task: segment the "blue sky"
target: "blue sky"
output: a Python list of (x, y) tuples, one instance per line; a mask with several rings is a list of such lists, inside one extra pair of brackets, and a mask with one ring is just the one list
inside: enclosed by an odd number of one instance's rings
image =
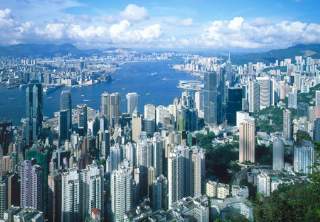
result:
[(320, 17), (318, 11), (320, 4), (317, 0), (145, 0), (141, 1), (111, 0), (11, 0), (0, 0), (0, 32), (7, 34), (0, 36), (1, 45), (33, 42), (72, 43), (80, 47), (93, 48), (105, 48), (111, 46), (139, 48), (195, 49), (236, 50), (261, 50), (286, 47), (300, 43), (320, 43)]

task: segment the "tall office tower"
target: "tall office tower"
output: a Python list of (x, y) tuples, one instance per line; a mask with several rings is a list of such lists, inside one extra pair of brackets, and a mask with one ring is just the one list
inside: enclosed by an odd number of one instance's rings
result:
[(133, 209), (133, 182), (132, 171), (130, 167), (129, 168), (128, 163), (124, 162), (123, 165), (120, 166), (118, 170), (113, 171), (111, 175), (111, 201), (112, 221), (118, 222), (123, 221), (124, 221), (124, 217), (125, 213)]
[(320, 142), (320, 118), (316, 118), (314, 121), (313, 137), (314, 141), (316, 142)]
[(224, 119), (223, 116), (223, 112), (224, 106), (223, 108), (224, 96), (224, 80), (223, 76), (224, 72), (221, 70), (217, 71), (219, 72), (206, 72), (204, 76), (204, 84), (203, 95), (204, 101), (203, 99), (204, 105), (204, 119), (207, 124), (212, 125), (218, 125), (222, 123)]
[(68, 129), (68, 115), (69, 111), (67, 110), (60, 110), (59, 113), (59, 119), (58, 123), (59, 127), (59, 140), (62, 145), (64, 141), (68, 139), (70, 131)]
[(106, 121), (106, 123), (104, 127), (107, 128), (109, 127), (107, 126), (109, 126), (111, 122), (110, 117), (110, 94), (106, 92), (105, 92), (101, 94), (100, 114)]
[(192, 162), (192, 177), (193, 175), (191, 186), (191, 195), (196, 196), (194, 197), (200, 196), (203, 194), (204, 188), (205, 168), (205, 153), (202, 149), (197, 147), (193, 147), (192, 150), (192, 154), (191, 158)]
[(266, 76), (267, 77), (257, 77), (257, 80), (259, 84), (260, 92), (260, 109), (263, 109), (268, 107), (271, 106), (272, 96), (272, 86), (270, 78)]
[(153, 146), (153, 162), (152, 164), (155, 170), (155, 177), (157, 177), (163, 174), (163, 156), (165, 143), (163, 138), (161, 137), (160, 133), (155, 133), (153, 137), (153, 142), (152, 140)]
[(177, 146), (169, 153), (168, 162), (168, 204), (170, 209), (172, 204), (186, 196), (190, 196), (191, 193), (190, 190), (193, 177), (190, 177), (191, 173), (190, 148), (183, 146)]
[(147, 134), (148, 136), (152, 136), (156, 129), (156, 107), (154, 105), (150, 104), (146, 104), (144, 107), (144, 130)]
[(279, 137), (275, 137), (273, 141), (273, 170), (277, 170), (281, 171), (284, 167), (284, 144), (281, 138)]
[(287, 93), (285, 92), (287, 91), (286, 88), (287, 88), (286, 86), (286, 82), (284, 81), (280, 81), (279, 86), (280, 89), (278, 90), (280, 91), (279, 94), (280, 100), (284, 101), (286, 97)]
[(134, 93), (129, 93), (126, 95), (127, 103), (127, 113), (131, 114), (135, 112), (138, 112), (138, 101), (139, 97), (137, 93), (133, 92)]
[(297, 90), (295, 87), (293, 87), (291, 92), (288, 95), (288, 108), (297, 109), (298, 107), (297, 99), (298, 95)]
[(285, 109), (283, 112), (283, 135), (284, 139), (288, 141), (292, 140), (292, 129), (293, 131), (292, 127), (291, 112), (289, 109)]
[(105, 159), (109, 156), (110, 150), (110, 134), (108, 130), (99, 130), (98, 135), (98, 147), (99, 151), (100, 159)]
[(34, 81), (29, 84), (28, 85), (26, 89), (26, 136), (26, 144), (30, 146), (33, 142), (37, 140), (40, 133), (42, 127), (43, 115), (43, 95), (42, 86), (39, 82)]
[(71, 91), (69, 90), (64, 90), (61, 92), (60, 99), (60, 110), (66, 110), (67, 112), (67, 122), (68, 138), (70, 137), (72, 130), (72, 108)]
[(136, 148), (137, 154), (136, 153), (137, 159), (137, 166), (139, 167), (140, 175), (140, 182), (139, 184), (140, 196), (146, 196), (148, 192), (148, 168), (152, 166), (152, 157), (153, 146), (152, 142), (147, 139), (145, 134), (142, 134), (140, 140), (137, 145), (137, 150)]
[(228, 125), (234, 126), (235, 124), (236, 126), (236, 115), (237, 111), (241, 111), (242, 109), (242, 96), (243, 92), (242, 88), (231, 87), (233, 88), (228, 88), (227, 104), (226, 109), (226, 118)]
[(92, 164), (87, 166), (87, 168), (81, 171), (80, 176), (82, 184), (82, 193), (81, 197), (82, 207), (82, 214), (83, 214), (82, 218), (85, 218), (86, 216), (91, 214), (92, 209), (98, 209), (102, 212), (103, 212), (104, 200), (103, 196), (104, 188), (104, 180), (103, 176), (104, 176), (103, 168), (100, 166), (94, 161)]
[(82, 130), (82, 134), (85, 135), (87, 134), (88, 124), (88, 122), (87, 105), (85, 104), (81, 105), (78, 106), (79, 111), (78, 116), (78, 127), (81, 132)]
[(121, 115), (120, 108), (120, 94), (116, 92), (117, 93), (114, 93), (110, 94), (110, 122), (113, 127), (118, 124), (119, 124), (119, 120)]
[(135, 167), (136, 165), (136, 158), (137, 160), (136, 153), (136, 145), (137, 144), (133, 143), (130, 142), (125, 145), (125, 159), (128, 160), (129, 164), (131, 167)]
[(69, 168), (68, 171), (63, 173), (62, 176), (62, 196), (61, 200), (62, 204), (61, 209), (61, 221), (64, 222), (69, 222), (80, 221), (80, 179), (78, 170), (75, 168)]
[(5, 210), (8, 208), (8, 202), (7, 200), (8, 194), (7, 181), (7, 177), (1, 177), (0, 180), (0, 219), (5, 219), (3, 218)]
[(136, 142), (136, 144), (139, 140), (141, 132), (142, 132), (143, 122), (142, 116), (136, 113), (134, 113), (132, 117), (132, 141)]
[(171, 123), (171, 115), (169, 111), (165, 106), (160, 105), (156, 107), (156, 127), (159, 129), (167, 129), (168, 127)]
[(206, 72), (204, 76), (204, 87), (203, 91), (204, 103), (204, 119), (206, 123), (211, 125), (216, 124), (217, 124), (217, 79), (217, 73), (215, 72)]
[(300, 144), (295, 146), (294, 149), (294, 171), (298, 173), (308, 174), (312, 173), (313, 169), (312, 169), (314, 162), (314, 145), (309, 141), (304, 141)]
[(153, 182), (152, 186), (151, 203), (152, 208), (154, 211), (162, 209), (164, 209), (164, 210), (168, 208), (167, 202), (168, 184), (167, 178), (162, 175), (158, 176)]
[(239, 161), (240, 163), (249, 162), (254, 163), (255, 161), (255, 119), (252, 117), (248, 117), (250, 118), (244, 119), (241, 123), (240, 121), (239, 134)]
[(254, 113), (260, 110), (260, 87), (257, 81), (253, 80), (250, 80), (248, 83), (248, 99), (249, 111), (250, 113)]
[(112, 171), (118, 169), (118, 167), (122, 160), (121, 155), (121, 149), (119, 145), (120, 144), (116, 144), (110, 148), (110, 154), (107, 159), (107, 171), (110, 173), (112, 173)]
[(43, 173), (41, 167), (38, 165), (32, 165), (32, 163), (30, 160), (26, 160), (22, 162), (22, 164), (20, 174), (21, 181), (20, 188), (20, 194), (21, 192), (20, 201), (21, 207), (29, 207), (34, 208), (39, 210), (43, 210), (44, 201), (43, 192), (43, 185), (42, 187), (43, 179)]
[(226, 79), (229, 83), (229, 86), (233, 86), (235, 80), (235, 76), (233, 71), (232, 69), (231, 56), (229, 52), (229, 56), (228, 59), (226, 63), (225, 69), (226, 73)]
[(320, 107), (320, 91), (318, 90), (316, 90), (315, 95), (315, 106)]
[(48, 177), (48, 221), (51, 222), (60, 221), (61, 217), (61, 197), (62, 193), (61, 188), (61, 174), (54, 170), (54, 171), (49, 174)]
[(12, 205), (16, 206), (20, 206), (20, 179), (17, 173), (13, 173), (13, 174), (8, 175), (7, 182), (8, 180), (8, 202), (7, 206), (12, 206)]
[(196, 91), (195, 94), (195, 106), (198, 112), (198, 116), (201, 118), (205, 117), (204, 116), (204, 112), (203, 108), (204, 110), (203, 97), (203, 92), (201, 91)]

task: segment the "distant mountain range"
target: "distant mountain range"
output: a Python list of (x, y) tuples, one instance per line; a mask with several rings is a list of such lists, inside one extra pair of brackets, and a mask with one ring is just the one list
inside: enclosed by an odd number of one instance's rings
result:
[(320, 58), (320, 44), (300, 44), (284, 49), (276, 49), (265, 52), (254, 53), (242, 54), (233, 55), (232, 58), (232, 62), (237, 64), (241, 64), (251, 62), (265, 62), (267, 63), (274, 62), (277, 60), (282, 60), (286, 58), (293, 58), (296, 56), (300, 56), (307, 57), (309, 56), (313, 58)]
[(15, 45), (5, 46), (0, 46), (0, 56), (17, 57), (45, 57), (62, 56), (70, 54), (74, 56), (84, 56), (92, 54), (99, 53), (100, 51), (95, 49), (91, 50), (85, 50), (79, 49), (73, 45), (71, 44), (63, 44), (59, 45), (53, 44), (19, 44)]
[[(62, 56), (70, 54), (76, 57), (102, 53), (102, 50), (94, 49), (88, 50), (84, 49), (80, 49), (75, 46), (71, 44), (63, 44), (59, 45), (53, 44), (17, 44), (19, 45), (0, 46), (0, 56), (21, 57), (45, 57)], [(300, 44), (284, 49), (277, 49), (265, 52), (251, 53), (240, 53), (232, 55), (232, 63), (241, 64), (251, 62), (267, 62), (265, 63), (273, 62), (278, 59), (279, 60), (286, 58), (294, 58), (294, 56), (300, 55), (305, 57), (310, 56), (314, 58), (320, 58), (320, 44)], [(112, 48), (113, 50), (116, 48)]]

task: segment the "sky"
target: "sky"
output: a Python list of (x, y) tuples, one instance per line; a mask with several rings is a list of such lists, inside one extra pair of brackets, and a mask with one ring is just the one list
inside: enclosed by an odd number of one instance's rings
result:
[(115, 0), (0, 0), (0, 45), (9, 45), (23, 43), (71, 43), (81, 48), (97, 48), (120, 47), (155, 49), (187, 49), (222, 50), (265, 50), (279, 48), (283, 48), (302, 43), (320, 43), (320, 31), (319, 0), (143, 0), (137, 1)]

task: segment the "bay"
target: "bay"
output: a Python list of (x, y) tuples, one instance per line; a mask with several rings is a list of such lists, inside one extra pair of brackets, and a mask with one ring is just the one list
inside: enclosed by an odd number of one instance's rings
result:
[[(175, 97), (179, 97), (181, 94), (181, 90), (177, 86), (180, 80), (192, 80), (196, 78), (187, 73), (178, 71), (172, 69), (171, 65), (176, 61), (172, 60), (166, 60), (168, 61), (145, 62), (128, 63), (121, 66), (122, 67), (113, 74), (112, 73), (113, 82), (105, 82), (95, 85), (76, 88), (70, 88), (72, 95), (72, 103), (73, 107), (84, 103), (95, 109), (99, 109), (100, 105), (100, 95), (104, 92), (119, 92), (121, 96), (121, 111), (126, 112), (126, 102), (125, 95), (129, 92), (136, 92), (140, 95), (139, 100), (139, 111), (143, 113), (143, 106), (148, 103), (159, 105), (167, 105), (171, 103)], [(0, 120), (10, 120), (15, 124), (19, 124), (20, 120), (25, 116), (25, 89), (12, 89), (0, 88)], [(44, 96), (44, 115), (48, 117), (52, 117), (54, 112), (59, 111), (60, 94), (63, 89), (59, 89), (49, 94)]]

